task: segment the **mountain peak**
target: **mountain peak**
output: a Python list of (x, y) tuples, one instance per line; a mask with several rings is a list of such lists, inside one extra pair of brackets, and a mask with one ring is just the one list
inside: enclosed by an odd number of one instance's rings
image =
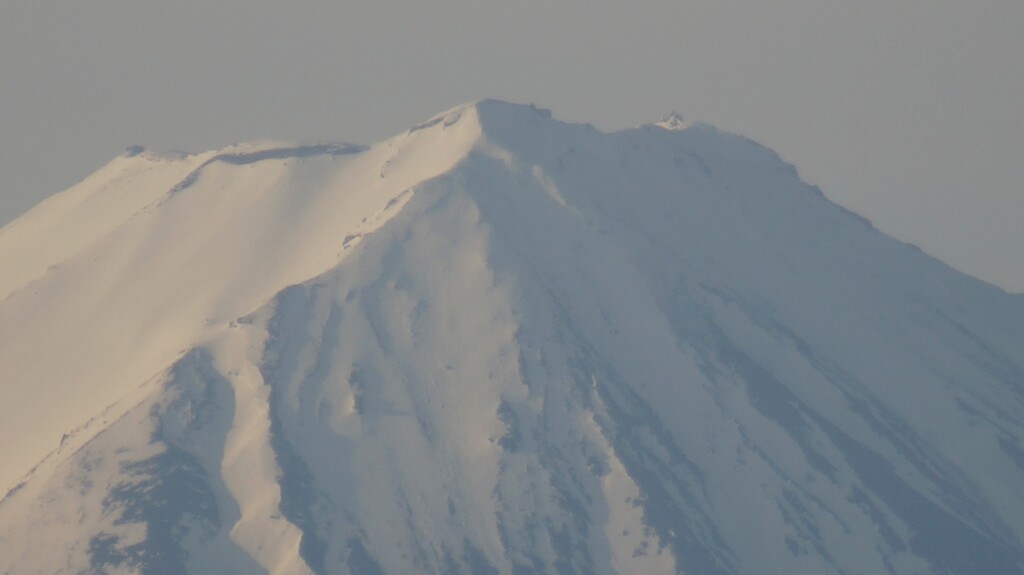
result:
[(550, 110), (538, 107), (532, 104), (521, 104), (495, 99), (488, 98), (473, 101), (454, 107), (410, 128), (410, 133), (438, 126), (446, 128), (460, 122), (469, 121), (475, 123), (482, 132), (490, 134), (507, 132), (543, 121), (552, 121), (552, 114)]
[(495, 122), (516, 122), (526, 120), (552, 120), (552, 114), (550, 109), (538, 107), (534, 104), (523, 104), (494, 99), (482, 99), (472, 104), (484, 121)]
[(610, 133), (558, 120), (535, 106), (483, 99), (456, 107), (372, 147), (256, 141), (166, 161), (121, 157), (0, 231), (0, 439), (0, 573), (164, 572), (177, 573), (617, 573), (742, 575), (749, 573), (1021, 573), (1024, 566), (1024, 301), (963, 275), (866, 225), (806, 184), (773, 153), (737, 136), (689, 125), (675, 114), (656, 125)]
[(666, 130), (679, 131), (687, 129), (693, 126), (693, 123), (685, 120), (679, 113), (673, 111), (654, 124), (657, 126), (666, 129)]

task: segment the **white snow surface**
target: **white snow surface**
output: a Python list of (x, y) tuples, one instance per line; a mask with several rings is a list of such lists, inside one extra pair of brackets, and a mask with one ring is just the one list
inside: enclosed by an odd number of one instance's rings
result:
[(368, 149), (348, 144), (257, 142), (194, 155), (161, 154), (137, 147), (0, 231), (0, 574), (165, 573), (379, 574), (383, 573), (1004, 574), (1024, 572), (1024, 302), (876, 231), (867, 221), (830, 202), (773, 153), (749, 140), (671, 115), (657, 124), (610, 134), (555, 120), (546, 110), (489, 100), (458, 107)]

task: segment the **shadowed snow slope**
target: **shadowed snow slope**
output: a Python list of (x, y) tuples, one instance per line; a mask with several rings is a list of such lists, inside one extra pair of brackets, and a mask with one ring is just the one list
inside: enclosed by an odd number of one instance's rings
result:
[(148, 573), (399, 574), (403, 573), (1006, 574), (1024, 572), (1024, 301), (951, 269), (830, 202), (770, 151), (742, 138), (678, 119), (612, 134), (558, 121), (534, 107), (487, 101), (461, 106), (375, 146), (260, 142), (179, 158), (136, 149), (0, 230), (0, 495), (0, 573)]

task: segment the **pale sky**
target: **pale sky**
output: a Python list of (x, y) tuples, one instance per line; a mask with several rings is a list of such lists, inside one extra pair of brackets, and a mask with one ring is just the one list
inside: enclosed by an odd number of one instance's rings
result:
[(0, 226), (48, 196), (70, 186), (131, 145), (200, 151), (254, 138), (335, 140), (369, 143), (397, 133), (442, 110), (485, 96), (550, 107), (556, 117), (612, 130), (653, 122), (670, 111), (748, 136), (776, 150), (831, 199), (871, 219), (883, 231), (914, 244), (962, 270), (1013, 291), (1024, 292), (1024, 6), (1020, 0), (792, 0), (476, 1), (180, 0), (4, 0), (0, 6)]

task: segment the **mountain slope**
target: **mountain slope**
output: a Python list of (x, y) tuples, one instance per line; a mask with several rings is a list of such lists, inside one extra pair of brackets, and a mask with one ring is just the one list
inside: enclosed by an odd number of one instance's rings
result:
[(739, 137), (677, 120), (612, 134), (561, 123), (533, 108), (487, 100), (455, 109), (367, 150), (350, 146), (256, 144), (175, 159), (144, 152), (119, 160), (0, 231), (0, 365), (5, 365), (0, 433), (10, 447), (0, 481), (15, 487), (0, 503), (0, 567), (14, 573), (142, 572), (247, 573), (1013, 573), (1024, 564), (1024, 303), (877, 232), (867, 222), (829, 202), (770, 151)]

